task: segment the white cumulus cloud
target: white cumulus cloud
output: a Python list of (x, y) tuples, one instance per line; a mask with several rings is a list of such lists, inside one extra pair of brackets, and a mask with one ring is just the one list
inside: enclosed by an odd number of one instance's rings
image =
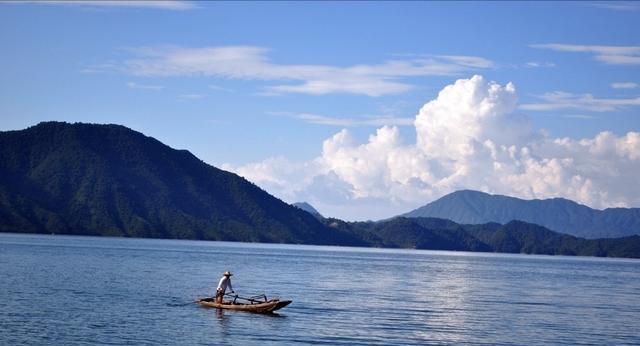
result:
[(382, 126), (363, 143), (358, 143), (345, 128), (323, 142), (321, 153), (309, 162), (293, 162), (281, 157), (241, 166), (226, 164), (223, 168), (234, 171), (288, 202), (309, 201), (324, 214), (351, 220), (380, 219), (402, 213), (458, 189), (472, 189), (527, 198), (566, 197), (597, 208), (640, 204), (640, 186), (636, 182), (640, 166), (640, 132), (630, 132), (620, 137), (608, 131), (587, 139), (551, 138), (533, 129), (528, 117), (518, 112), (516, 87), (511, 83), (501, 85), (478, 76), (462, 79), (442, 89), (436, 99), (427, 102), (415, 116), (416, 143), (406, 143), (395, 126)]

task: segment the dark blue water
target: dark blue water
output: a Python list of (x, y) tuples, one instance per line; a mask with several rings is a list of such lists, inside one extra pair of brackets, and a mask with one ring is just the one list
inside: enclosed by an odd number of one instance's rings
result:
[[(0, 345), (166, 344), (287, 345), (293, 344), (404, 345), (450, 344), (525, 345), (571, 344), (576, 345), (609, 345), (640, 344), (640, 261), (630, 260), (443, 252), (159, 240), (0, 234)], [(198, 297), (211, 295), (222, 272), (228, 269), (234, 272), (233, 283), (238, 293), (249, 295), (264, 293), (295, 301), (278, 315), (268, 316), (203, 308), (191, 302)]]

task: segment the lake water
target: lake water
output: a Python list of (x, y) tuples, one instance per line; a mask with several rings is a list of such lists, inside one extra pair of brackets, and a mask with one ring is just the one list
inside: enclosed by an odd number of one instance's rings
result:
[[(0, 345), (159, 344), (282, 345), (300, 344), (355, 345), (420, 345), (439, 344), (534, 345), (538, 344), (609, 345), (640, 344), (640, 260), (631, 260), (399, 250), (138, 239), (0, 234)], [(224, 270), (234, 271), (233, 286), (240, 295), (266, 294), (294, 301), (276, 315), (261, 315), (204, 308), (192, 302), (195, 298), (211, 295)]]

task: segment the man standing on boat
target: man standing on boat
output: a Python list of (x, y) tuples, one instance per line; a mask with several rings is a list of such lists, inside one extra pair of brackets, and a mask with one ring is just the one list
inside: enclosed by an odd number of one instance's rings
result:
[(223, 297), (226, 291), (227, 287), (231, 290), (232, 293), (235, 293), (232, 287), (231, 281), (230, 277), (233, 275), (231, 272), (227, 271), (223, 274), (223, 276), (220, 280), (216, 290), (216, 303), (221, 304), (223, 301)]

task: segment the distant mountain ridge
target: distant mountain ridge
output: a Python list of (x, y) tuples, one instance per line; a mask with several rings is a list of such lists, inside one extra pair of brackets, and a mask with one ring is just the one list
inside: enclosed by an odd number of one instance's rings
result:
[(569, 200), (561, 198), (557, 198), (541, 200), (525, 200), (513, 197), (494, 195), (472, 190), (460, 190), (447, 195), (435, 201), (400, 216), (409, 217), (431, 217), (448, 219), (458, 223), (467, 224), (482, 224), (492, 222), (506, 224), (513, 220), (518, 220), (540, 225), (555, 231), (589, 239), (602, 238), (615, 238), (640, 234), (640, 208), (611, 208), (603, 210), (596, 210)]
[(325, 217), (319, 213), (313, 206), (306, 202), (297, 202), (292, 204), (292, 205), (309, 213), (315, 217), (321, 220)]
[(506, 224), (491, 223), (476, 225), (461, 225), (449, 220), (434, 218), (415, 218), (397, 217), (386, 221), (376, 222), (346, 222), (335, 219), (327, 219), (327, 226), (353, 234), (367, 242), (371, 246), (382, 247), (484, 252), (521, 253), (533, 254), (626, 257), (640, 257), (640, 235), (613, 239), (586, 239), (558, 233), (537, 225), (520, 221), (512, 221)]

